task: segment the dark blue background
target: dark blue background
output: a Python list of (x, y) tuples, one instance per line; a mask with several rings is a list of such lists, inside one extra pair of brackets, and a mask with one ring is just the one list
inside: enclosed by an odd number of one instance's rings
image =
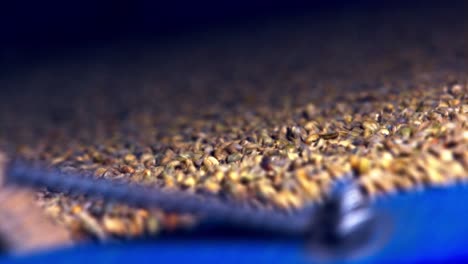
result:
[(133, 42), (152, 41), (166, 38), (170, 35), (183, 34), (187, 32), (195, 32), (215, 27), (225, 27), (227, 31), (230, 26), (246, 25), (263, 21), (267, 19), (281, 19), (286, 17), (304, 15), (333, 17), (343, 12), (355, 12), (364, 15), (371, 13), (384, 11), (389, 12), (395, 8), (412, 8), (417, 16), (418, 8), (425, 7), (437, 8), (453, 5), (455, 1), (382, 1), (360, 0), (320, 0), (302, 1), (298, 0), (282, 1), (251, 0), (223, 1), (176, 1), (126, 0), (104, 1), (70, 0), (66, 1), (52, 0), (41, 1), (27, 0), (18, 0), (14, 1), (3, 1), (0, 5), (0, 57), (14, 59), (42, 55), (59, 50), (68, 50), (72, 48), (101, 45), (112, 42)]

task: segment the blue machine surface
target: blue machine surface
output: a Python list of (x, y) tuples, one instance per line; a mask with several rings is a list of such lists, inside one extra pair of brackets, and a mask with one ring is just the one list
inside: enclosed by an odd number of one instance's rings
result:
[(265, 240), (248, 237), (244, 239), (165, 239), (149, 241), (138, 241), (119, 244), (103, 245), (84, 245), (73, 248), (41, 253), (29, 256), (17, 257), (2, 257), (1, 263), (122, 263), (247, 263), (431, 263), (448, 262), (455, 263), (468, 262), (468, 252), (466, 248), (468, 241), (468, 206), (463, 202), (468, 201), (468, 189), (465, 185), (445, 188), (435, 188), (421, 192), (384, 197), (375, 202), (374, 207), (376, 213), (384, 217), (385, 221), (377, 232), (388, 233), (380, 239), (373, 242), (379, 244), (374, 246), (370, 245), (367, 254), (351, 258), (321, 258), (319, 252), (308, 250), (303, 241), (285, 240)]

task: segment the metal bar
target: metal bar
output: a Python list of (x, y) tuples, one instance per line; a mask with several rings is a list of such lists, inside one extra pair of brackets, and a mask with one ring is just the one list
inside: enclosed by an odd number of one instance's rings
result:
[(211, 197), (190, 194), (179, 191), (169, 191), (156, 188), (151, 188), (122, 181), (113, 181), (105, 179), (96, 179), (79, 175), (65, 174), (56, 170), (46, 170), (37, 166), (31, 166), (23, 162), (15, 161), (9, 165), (6, 172), (5, 183), (36, 188), (45, 187), (52, 191), (73, 194), (87, 195), (92, 197), (101, 198), (107, 201), (114, 201), (140, 207), (157, 207), (169, 212), (194, 214), (211, 223), (221, 223), (259, 230), (290, 235), (297, 235), (305, 233), (310, 226), (310, 221), (313, 208), (305, 208), (299, 212), (289, 213), (252, 207), (247, 204), (242, 204), (225, 201)]

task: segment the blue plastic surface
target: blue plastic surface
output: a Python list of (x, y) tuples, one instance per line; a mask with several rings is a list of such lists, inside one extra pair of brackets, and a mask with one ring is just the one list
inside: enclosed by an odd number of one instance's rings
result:
[(328, 259), (318, 258), (313, 252), (306, 250), (306, 246), (301, 241), (255, 240), (247, 238), (243, 240), (205, 240), (201, 241), (191, 240), (158, 240), (147, 242), (134, 242), (115, 245), (106, 245), (102, 246), (90, 245), (20, 257), (4, 257), (0, 263), (127, 263), (237, 263), (315, 263), (319, 262), (334, 263), (414, 263), (445, 262), (458, 263), (468, 261), (468, 251), (466, 247), (468, 243), (468, 204), (468, 189), (464, 186), (434, 189), (423, 192), (392, 196), (376, 201), (375, 208), (377, 213), (386, 219), (381, 231), (388, 233), (387, 241), (364, 257), (353, 259)]

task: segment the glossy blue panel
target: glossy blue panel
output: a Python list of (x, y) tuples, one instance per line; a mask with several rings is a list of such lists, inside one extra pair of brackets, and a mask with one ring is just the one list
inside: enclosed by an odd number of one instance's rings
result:
[(38, 254), (32, 256), (3, 258), (1, 263), (47, 263), (51, 261), (63, 263), (180, 263), (184, 262), (207, 263), (311, 263), (319, 262), (334, 263), (393, 263), (464, 262), (468, 261), (468, 253), (466, 249), (468, 242), (468, 189), (464, 186), (458, 186), (384, 198), (375, 203), (376, 212), (383, 221), (380, 226), (380, 233), (375, 242), (380, 246), (369, 249), (368, 255), (353, 259), (325, 259), (316, 256), (318, 252), (312, 252), (305, 250), (305, 245), (298, 241), (264, 240), (250, 238), (231, 240), (171, 240), (127, 243), (123, 244), (100, 246), (90, 245)]

